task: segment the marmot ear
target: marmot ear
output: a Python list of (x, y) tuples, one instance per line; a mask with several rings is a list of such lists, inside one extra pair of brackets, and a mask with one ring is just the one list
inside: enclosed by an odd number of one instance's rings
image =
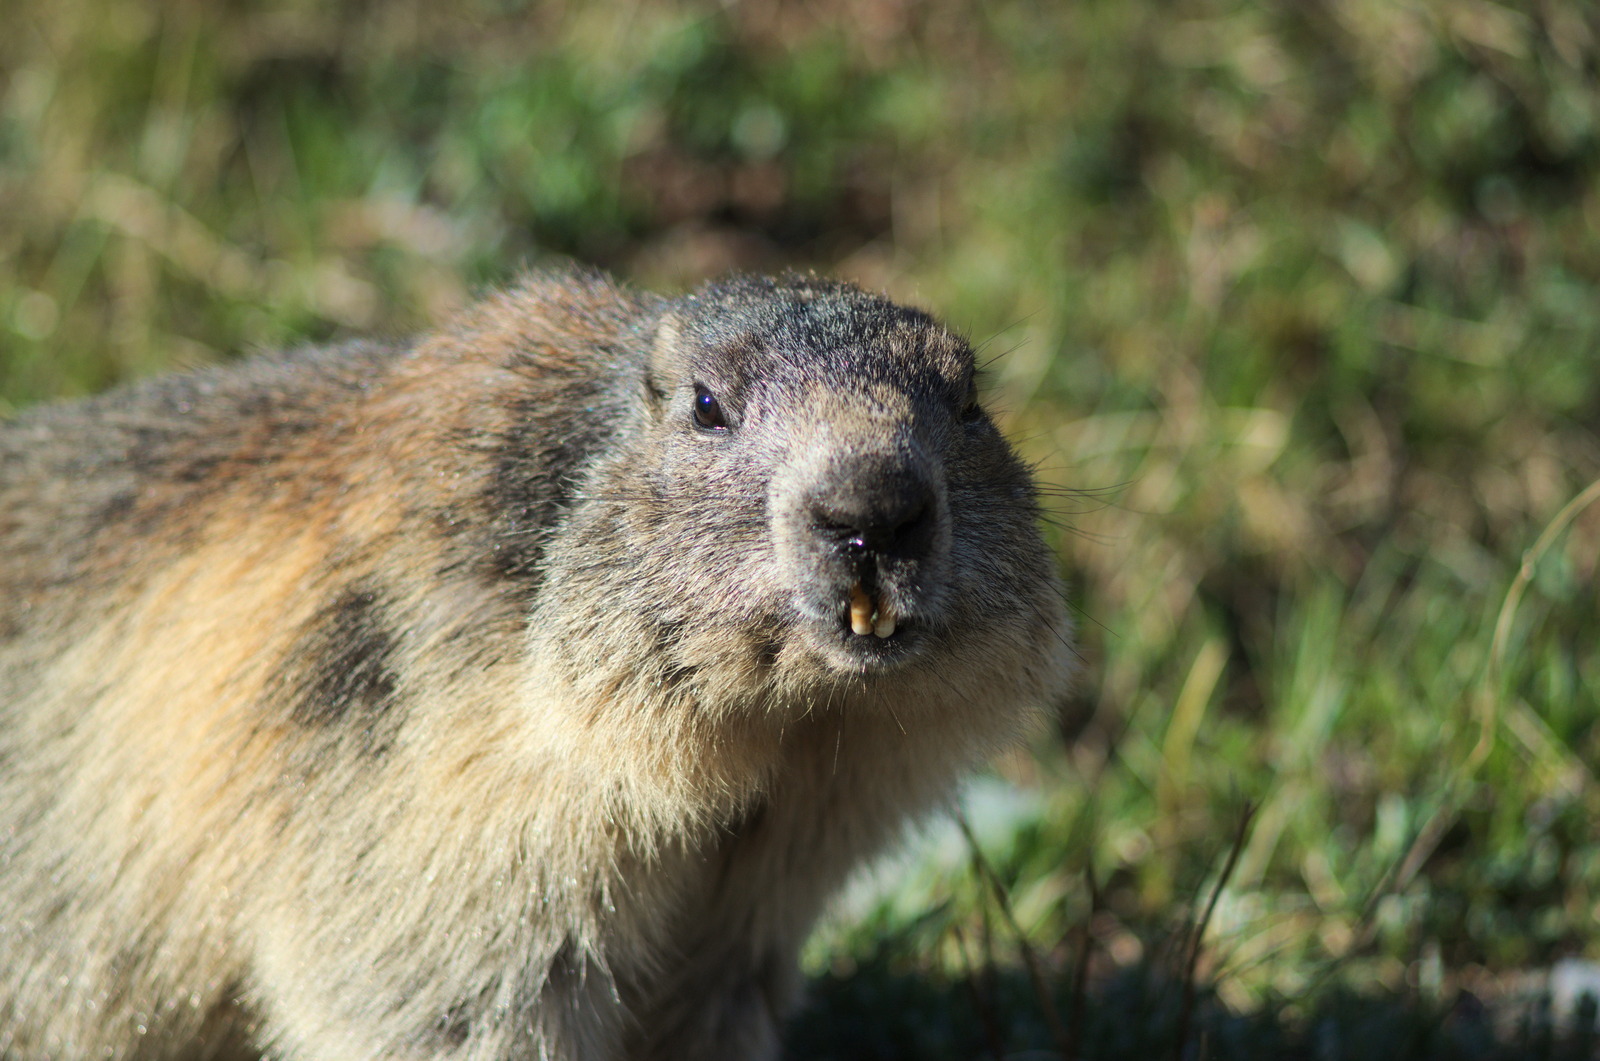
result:
[(664, 405), (675, 388), (683, 360), (681, 319), (669, 311), (661, 317), (653, 336), (650, 354), (646, 368), (645, 382), (646, 396), (653, 409), (658, 410)]

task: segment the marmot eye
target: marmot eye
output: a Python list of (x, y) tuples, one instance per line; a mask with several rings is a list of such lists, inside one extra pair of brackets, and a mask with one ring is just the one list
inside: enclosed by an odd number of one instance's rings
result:
[(983, 411), (978, 399), (977, 391), (975, 389), (970, 392), (961, 408), (960, 417), (963, 422), (970, 423), (980, 420)]
[(717, 399), (702, 385), (696, 384), (693, 410), (694, 423), (702, 429), (716, 431), (726, 430), (728, 426), (723, 412)]

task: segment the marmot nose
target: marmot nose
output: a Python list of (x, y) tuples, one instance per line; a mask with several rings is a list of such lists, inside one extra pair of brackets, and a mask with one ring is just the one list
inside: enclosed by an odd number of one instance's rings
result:
[(936, 506), (933, 486), (922, 476), (901, 466), (881, 467), (864, 466), (853, 469), (810, 497), (813, 525), (818, 536), (848, 553), (870, 554), (897, 559), (914, 559), (927, 554), (933, 542)]

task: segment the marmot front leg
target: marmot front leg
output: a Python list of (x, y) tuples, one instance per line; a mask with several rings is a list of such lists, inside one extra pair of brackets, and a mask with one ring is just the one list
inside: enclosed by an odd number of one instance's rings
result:
[(693, 970), (679, 976), (680, 991), (659, 1001), (642, 1024), (652, 1032), (626, 1053), (632, 1061), (678, 1061), (687, 1057), (709, 1061), (764, 1061), (780, 1056), (780, 1031), (798, 993), (798, 978), (789, 967), (793, 962), (770, 957), (756, 961), (735, 957), (695, 962)]
[(263, 1018), (263, 1036), (275, 1061), (581, 1061), (611, 1061), (624, 1056), (625, 1015), (610, 973), (568, 941), (529, 959), (513, 972), (486, 969), (481, 977), (450, 968), (448, 955), (418, 953), (413, 960), (350, 961), (335, 957), (323, 970), (310, 963), (287, 963), (263, 976), (260, 995), (273, 1003)]

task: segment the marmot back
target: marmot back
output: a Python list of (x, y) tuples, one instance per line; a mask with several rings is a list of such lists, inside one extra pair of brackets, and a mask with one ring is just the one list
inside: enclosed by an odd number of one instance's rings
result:
[(1070, 638), (1052, 558), (1038, 535), (1032, 480), (976, 401), (971, 349), (928, 316), (847, 285), (806, 278), (728, 280), (675, 300), (637, 293), (583, 274), (534, 277), (413, 343), (313, 349), (145, 383), (85, 401), (37, 408), (0, 427), (0, 1058), (43, 1058), (771, 1058), (796, 992), (795, 956), (824, 901), (846, 876), (996, 749), (1016, 739), (1065, 683)]

